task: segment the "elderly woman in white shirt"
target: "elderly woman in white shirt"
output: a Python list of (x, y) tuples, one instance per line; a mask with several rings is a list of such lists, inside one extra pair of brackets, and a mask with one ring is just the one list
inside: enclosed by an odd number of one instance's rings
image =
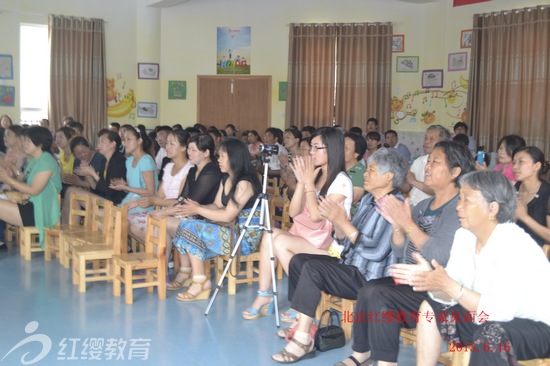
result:
[(466, 347), (470, 347), (470, 365), (515, 365), (517, 360), (550, 357), (550, 291), (548, 283), (550, 276), (550, 264), (534, 240), (514, 223), (514, 214), (517, 203), (516, 193), (506, 177), (497, 172), (479, 171), (465, 175), (461, 180), (460, 197), (457, 210), (461, 227), (456, 233), (448, 265), (445, 269), (433, 260), (431, 265), (419, 257), (417, 265), (395, 264), (392, 274), (397, 282), (412, 284), (414, 291), (429, 291), (431, 299), (422, 303), (419, 312), (419, 322), (417, 328), (417, 365), (436, 365), (443, 340), (455, 343), (455, 351)]

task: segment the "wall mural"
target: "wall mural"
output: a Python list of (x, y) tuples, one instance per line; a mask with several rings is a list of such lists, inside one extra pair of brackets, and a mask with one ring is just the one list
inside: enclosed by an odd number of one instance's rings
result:
[(107, 113), (109, 117), (118, 118), (127, 117), (132, 120), (135, 120), (136, 116), (135, 112), (136, 102), (133, 88), (126, 90), (126, 81), (123, 80), (121, 72), (113, 78), (107, 78), (107, 98), (108, 104)]
[(455, 120), (452, 124), (459, 121), (465, 122), (466, 118), (466, 109), (468, 85), (468, 81), (461, 75), (459, 79), (451, 82), (451, 87), (449, 90), (435, 89), (425, 89), (406, 92), (402, 97), (393, 96), (391, 103), (391, 120), (393, 124), (398, 125), (403, 122), (414, 123), (422, 123), (428, 125), (434, 124), (440, 119), (444, 118), (446, 122), (439, 124), (448, 125), (448, 116)]

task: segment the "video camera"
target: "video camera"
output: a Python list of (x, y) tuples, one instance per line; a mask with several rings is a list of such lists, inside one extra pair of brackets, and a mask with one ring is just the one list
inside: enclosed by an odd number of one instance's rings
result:
[(278, 145), (269, 145), (261, 144), (259, 148), (260, 153), (263, 155), (269, 156), (273, 155), (277, 155), (279, 151), (279, 149)]

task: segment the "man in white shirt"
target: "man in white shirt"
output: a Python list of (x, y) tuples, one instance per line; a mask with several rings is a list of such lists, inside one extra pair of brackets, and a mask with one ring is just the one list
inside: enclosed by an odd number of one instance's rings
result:
[(279, 143), (282, 141), (283, 132), (277, 128), (271, 127), (266, 129), (263, 140), (264, 145), (274, 145), (278, 146), (278, 154), (270, 156), (268, 176), (280, 176), (282, 167), (284, 168), (288, 162), (288, 152), (284, 146)]
[(410, 203), (413, 207), (421, 201), (433, 195), (434, 193), (431, 189), (424, 184), (424, 171), (429, 156), (438, 142), (448, 140), (450, 139), (450, 132), (444, 127), (440, 125), (431, 125), (426, 131), (423, 147), (425, 154), (415, 159), (411, 166), (409, 173), (407, 175), (406, 182), (401, 187), (401, 191), (405, 193), (409, 192)]
[(157, 170), (160, 171), (162, 167), (162, 162), (164, 158), (165, 156), (166, 158), (166, 141), (168, 134), (171, 130), (171, 128), (167, 126), (160, 126), (157, 131), (156, 134), (156, 140), (160, 147), (160, 148), (155, 158), (155, 161), (157, 166)]

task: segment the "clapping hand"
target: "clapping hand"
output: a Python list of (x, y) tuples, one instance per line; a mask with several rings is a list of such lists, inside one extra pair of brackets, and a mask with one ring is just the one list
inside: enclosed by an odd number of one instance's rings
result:
[(294, 156), (291, 168), (298, 183), (313, 187), (314, 185), (315, 178), (322, 167), (315, 168), (312, 157), (310, 156), (305, 157), (299, 156)]
[(128, 186), (125, 180), (120, 178), (115, 178), (117, 179), (112, 179), (110, 183), (109, 188), (119, 191), (125, 190)]
[(339, 203), (334, 202), (330, 198), (326, 197), (319, 197), (319, 210), (322, 216), (332, 223), (342, 222), (343, 220), (347, 221), (347, 216), (343, 204), (343, 202)]

